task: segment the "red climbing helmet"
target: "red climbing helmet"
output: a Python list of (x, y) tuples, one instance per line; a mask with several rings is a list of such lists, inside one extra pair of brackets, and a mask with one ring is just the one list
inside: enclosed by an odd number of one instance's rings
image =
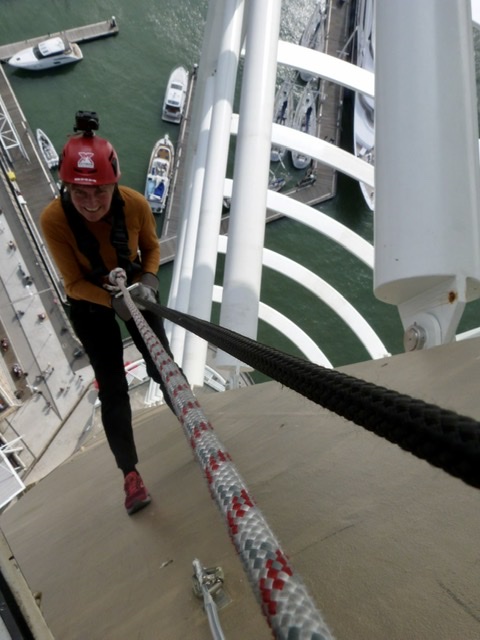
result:
[(121, 175), (118, 157), (110, 142), (93, 134), (87, 135), (84, 133), (70, 137), (63, 149), (59, 167), (59, 176), (63, 182), (89, 186), (112, 184), (117, 183)]

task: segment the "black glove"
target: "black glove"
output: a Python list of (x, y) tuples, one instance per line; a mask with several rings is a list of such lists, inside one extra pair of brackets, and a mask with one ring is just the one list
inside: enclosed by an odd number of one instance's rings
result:
[(118, 297), (113, 296), (111, 300), (111, 305), (117, 315), (125, 322), (131, 319), (131, 315), (124, 298), (123, 295)]
[(145, 310), (145, 308), (142, 304), (142, 300), (148, 302), (157, 303), (157, 292), (159, 283), (157, 276), (151, 273), (144, 273), (141, 277), (139, 286), (135, 288), (133, 297), (138, 309)]

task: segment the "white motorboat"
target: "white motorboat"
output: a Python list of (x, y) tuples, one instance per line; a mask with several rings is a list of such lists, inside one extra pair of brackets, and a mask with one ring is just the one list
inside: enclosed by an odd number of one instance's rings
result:
[(182, 65), (173, 70), (169, 78), (165, 95), (162, 112), (162, 119), (167, 122), (180, 123), (184, 112), (186, 100), (188, 84), (188, 72)]
[[(373, 165), (375, 160), (374, 121), (374, 98), (356, 92), (354, 110), (354, 151), (355, 155)], [(359, 0), (356, 24), (357, 28), (357, 49), (356, 65), (374, 73), (374, 55), (375, 51), (374, 28), (374, 0)], [(366, 203), (370, 210), (374, 211), (374, 189), (361, 181), (359, 184)]]
[[(318, 0), (318, 1), (301, 36), (299, 44), (304, 47), (323, 52), (325, 50), (326, 38), (327, 8), (327, 0)], [(305, 82), (311, 80), (313, 76), (305, 71), (300, 71), (300, 77)]]
[[(288, 78), (283, 81), (278, 90), (275, 97), (273, 122), (279, 124), (290, 127), (293, 127), (294, 104), (293, 82)], [(271, 148), (271, 156), (270, 158), (272, 162), (278, 162), (282, 160), (286, 150), (284, 147), (273, 145)]]
[(8, 64), (19, 69), (36, 70), (42, 70), (77, 62), (84, 58), (79, 46), (75, 43), (69, 42), (66, 37), (57, 36), (41, 41), (36, 45), (19, 51), (8, 60)]
[(159, 215), (165, 208), (168, 196), (172, 174), (174, 167), (174, 145), (166, 133), (165, 136), (157, 141), (154, 146), (151, 155), (148, 170), (145, 189), (145, 196), (149, 203), (154, 214)]
[(47, 165), (51, 169), (57, 167), (59, 163), (59, 156), (53, 144), (50, 139), (45, 133), (44, 131), (39, 128), (36, 131), (36, 137), (38, 146)]
[[(301, 95), (295, 111), (293, 123), (293, 128), (309, 135), (316, 136), (316, 127), (317, 123), (316, 108), (316, 94), (312, 82), (308, 82), (305, 86)], [(292, 163), (296, 169), (305, 169), (311, 164), (311, 158), (301, 153), (291, 150)]]

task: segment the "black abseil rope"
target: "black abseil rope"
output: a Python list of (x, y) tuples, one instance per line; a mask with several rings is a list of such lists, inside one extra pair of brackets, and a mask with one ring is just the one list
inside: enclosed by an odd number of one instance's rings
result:
[(480, 489), (480, 423), (473, 419), (397, 392), (318, 365), (267, 346), (228, 329), (154, 303), (141, 302), (148, 309), (190, 331), (228, 353), (239, 360), (322, 406), (382, 437), (420, 458), (475, 487)]

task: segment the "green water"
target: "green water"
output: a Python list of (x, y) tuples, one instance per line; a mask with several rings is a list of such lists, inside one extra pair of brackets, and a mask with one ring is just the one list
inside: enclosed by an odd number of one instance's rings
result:
[[(208, 0), (139, 0), (104, 0), (101, 4), (90, 0), (1, 0), (0, 43), (12, 42), (108, 19), (115, 14), (120, 31), (119, 35), (81, 45), (84, 56), (83, 62), (46, 72), (22, 72), (5, 67), (7, 74), (31, 128), (43, 128), (60, 151), (73, 126), (75, 112), (80, 109), (97, 111), (100, 117), (100, 133), (111, 140), (119, 154), (123, 183), (143, 192), (148, 162), (153, 143), (167, 131), (175, 142), (179, 128), (161, 121), (161, 108), (169, 72), (181, 63), (190, 69), (198, 61)], [(392, 354), (402, 351), (402, 330), (397, 310), (376, 300), (372, 292), (372, 276), (368, 269), (341, 249), (292, 221), (285, 219), (267, 225), (266, 246), (295, 260), (317, 273), (334, 286), (366, 317)], [(367, 359), (367, 353), (349, 329), (324, 305), (312, 295), (282, 276), (265, 270), (262, 286), (262, 301), (276, 308), (300, 324), (320, 346), (335, 366)], [(371, 241), (373, 233), (373, 218), (363, 200), (357, 183), (340, 175), (337, 197), (322, 207), (324, 211)], [(282, 38), (297, 42), (316, 0), (289, 0), (282, 3)], [(296, 354), (296, 349), (273, 329), (260, 322), (258, 340)], [(477, 325), (479, 304), (470, 304), (459, 328), (463, 330)], [(161, 268), (162, 296), (166, 299), (172, 271), (171, 264)], [(346, 111), (343, 125), (344, 145), (348, 147), (351, 139), (351, 124)], [(221, 282), (221, 258), (217, 280)]]

